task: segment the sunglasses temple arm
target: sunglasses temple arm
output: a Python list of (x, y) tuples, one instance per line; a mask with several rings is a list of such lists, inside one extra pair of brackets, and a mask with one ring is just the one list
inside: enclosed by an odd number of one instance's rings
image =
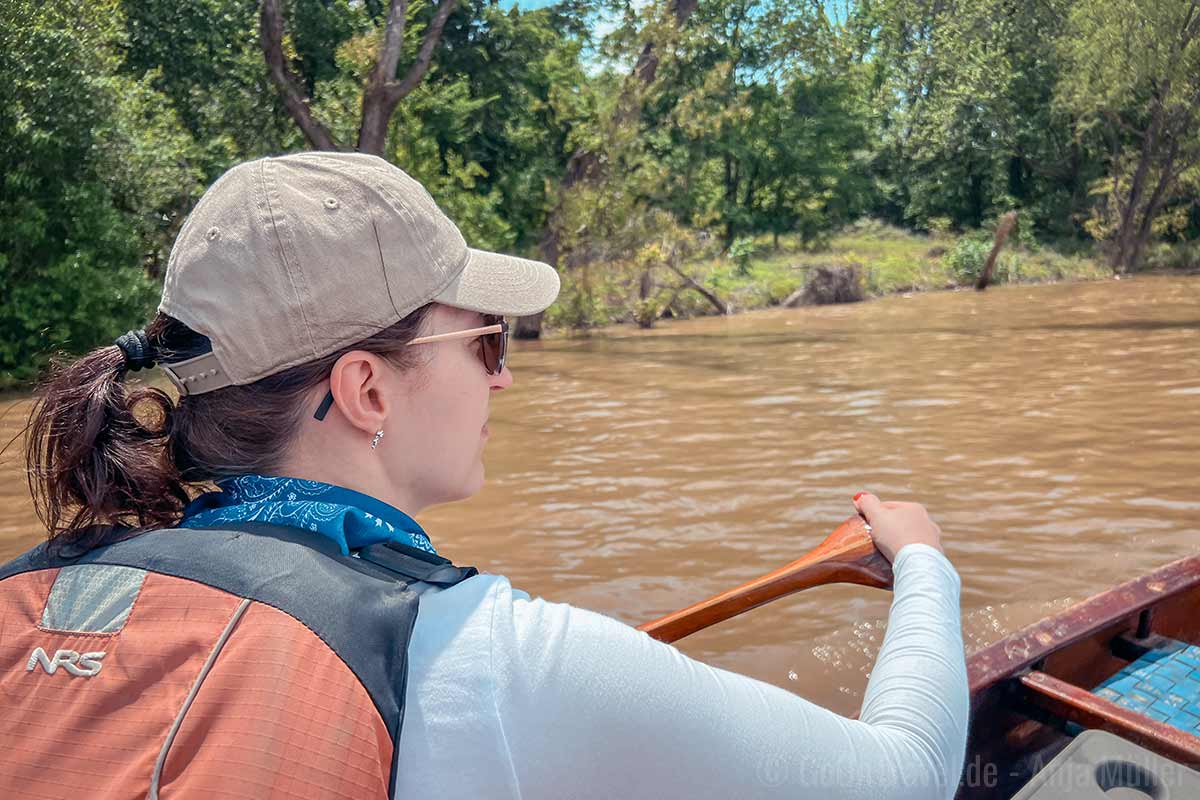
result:
[(314, 415), (314, 418), (321, 421), (325, 418), (334, 401), (334, 396), (331, 389), (329, 390), (322, 401)]
[[(484, 328), (420, 338), (408, 343), (413, 344), (428, 343), (453, 339), (473, 335), (500, 335), (499, 367), (496, 372), (502, 371), (507, 349), (507, 341), (508, 325), (505, 320), (496, 325)], [(314, 414), (314, 418), (319, 421), (324, 420), (334, 401), (333, 390), (329, 390)], [(497, 326), (501, 330), (480, 334), (478, 331)]]

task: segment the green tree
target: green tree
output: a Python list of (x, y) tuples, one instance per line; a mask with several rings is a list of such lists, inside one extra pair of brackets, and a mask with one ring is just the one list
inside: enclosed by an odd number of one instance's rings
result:
[[(654, 80), (638, 87), (639, 114), (618, 113), (606, 125), (602, 161), (615, 167), (610, 181), (613, 191), (632, 193), (694, 227), (717, 227), (726, 246), (740, 235), (798, 230), (809, 239), (852, 218), (863, 205), (867, 187), (864, 165), (857, 154), (866, 147), (866, 116), (861, 100), (861, 68), (850, 61), (842, 27), (828, 19), (821, 4), (735, 0), (710, 0), (697, 6), (684, 29), (677, 29), (655, 63)], [(659, 26), (657, 37), (667, 36), (653, 15), (646, 27)], [(631, 93), (622, 86), (622, 98)]]
[[(287, 110), (313, 149), (332, 150), (348, 147), (348, 142), (335, 138), (328, 122), (313, 113), (311, 89), (323, 77), (330, 76), (330, 54), (352, 38), (370, 37), (371, 66), (362, 77), (361, 107), (354, 148), (359, 152), (384, 155), (392, 117), (399, 103), (423, 83), (450, 15), (458, 8), (458, 0), (442, 0), (432, 9), (425, 2), (410, 6), (408, 0), (390, 0), (385, 10), (379, 3), (356, 3), (349, 0), (336, 0), (318, 7), (305, 0), (297, 0), (295, 17), (301, 24), (296, 34), (309, 33), (302, 40), (299, 35), (288, 41), (284, 0), (262, 0), (260, 25), (263, 50), (270, 75)], [(296, 39), (321, 46), (304, 50), (296, 45)], [(308, 74), (297, 73), (295, 61), (308, 68)], [(402, 60), (408, 65), (402, 76), (399, 71)], [(341, 76), (335, 62), (334, 72)]]
[(1015, 3), (1004, 0), (954, 0), (932, 4), (917, 0), (877, 0), (860, 4), (850, 19), (860, 58), (871, 72), (872, 103), (876, 121), (875, 172), (882, 201), (880, 215), (923, 228), (934, 218), (947, 218), (962, 227), (980, 227), (1004, 210), (1023, 207), (1036, 227), (1061, 234), (1072, 232), (1071, 215), (1086, 199), (1087, 183), (1099, 174), (1099, 163), (1074, 139), (1070, 114), (1052, 101), (1062, 66), (1057, 47), (1072, 0), (1049, 0), (1043, 3)]
[(234, 164), (246, 159), (303, 147), (303, 138), (287, 113), (269, 77), (259, 38), (258, 0), (192, 0), (184, 4), (170, 0), (122, 0), (127, 33), (121, 72), (137, 80), (148, 75), (154, 88), (169, 99), (173, 110), (196, 144), (199, 164), (207, 184)]
[(1121, 272), (1137, 270), (1159, 213), (1181, 187), (1181, 179), (1200, 168), (1200, 3), (1195, 0), (1080, 0), (1071, 11), (1068, 36), (1061, 41), (1064, 58), (1069, 67), (1060, 81), (1059, 98), (1077, 114), (1079, 134), (1102, 133), (1108, 149), (1108, 193), (1090, 230), (1099, 238), (1111, 239), (1111, 265)]
[(27, 0), (15, 0), (0, 7), (0, 99), (0, 307), (0, 373), (6, 383), (33, 377), (52, 348), (78, 352), (106, 341), (145, 318), (158, 291), (146, 268), (160, 261), (170, 217), (199, 191), (199, 176), (191, 165), (192, 142), (150, 80), (133, 80), (119, 72), (126, 40), (123, 17), (117, 0), (67, 0), (51, 4)]

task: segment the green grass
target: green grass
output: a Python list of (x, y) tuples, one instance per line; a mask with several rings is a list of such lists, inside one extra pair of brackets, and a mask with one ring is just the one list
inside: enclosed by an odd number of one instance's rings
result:
[[(868, 296), (954, 288), (973, 284), (978, 271), (965, 273), (954, 269), (949, 257), (963, 236), (986, 241), (979, 266), (990, 248), (990, 234), (977, 233), (960, 236), (926, 236), (872, 221), (855, 224), (828, 239), (827, 245), (812, 252), (802, 248), (795, 237), (783, 236), (775, 249), (768, 235), (756, 240), (748, 274), (742, 275), (729, 260), (714, 255), (692, 261), (683, 268), (735, 307), (742, 309), (776, 305), (804, 285), (805, 277), (814, 267), (859, 265)], [(1090, 281), (1112, 275), (1103, 261), (1086, 255), (1064, 253), (1048, 246), (1005, 245), (991, 278), (994, 283), (1045, 283), (1061, 281)], [(698, 313), (706, 313), (707, 302), (689, 296), (688, 305)]]

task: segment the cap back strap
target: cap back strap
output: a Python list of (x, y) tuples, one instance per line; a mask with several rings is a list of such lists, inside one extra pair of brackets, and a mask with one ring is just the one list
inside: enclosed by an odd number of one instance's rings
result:
[(181, 395), (193, 395), (207, 392), (233, 385), (233, 381), (228, 376), (213, 353), (209, 352), (187, 360), (170, 364), (159, 364), (169, 379), (179, 391)]

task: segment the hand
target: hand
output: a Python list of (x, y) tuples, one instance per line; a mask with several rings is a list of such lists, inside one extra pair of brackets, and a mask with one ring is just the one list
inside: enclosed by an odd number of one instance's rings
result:
[(916, 543), (928, 544), (941, 552), (941, 530), (930, 518), (925, 508), (918, 503), (890, 501), (886, 503), (870, 493), (860, 493), (853, 498), (855, 507), (871, 527), (871, 535), (878, 549), (889, 562), (893, 562), (896, 556), (905, 545)]

